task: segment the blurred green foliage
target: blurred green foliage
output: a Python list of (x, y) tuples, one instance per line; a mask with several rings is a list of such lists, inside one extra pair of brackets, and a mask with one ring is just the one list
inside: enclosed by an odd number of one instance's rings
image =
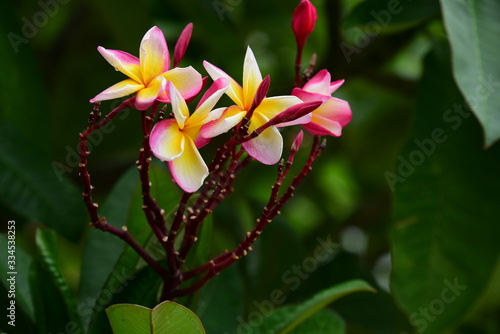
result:
[[(319, 15), (315, 32), (308, 39), (304, 60), (318, 53), (316, 69), (327, 68), (334, 79), (347, 79), (335, 96), (349, 101), (354, 117), (340, 138), (329, 138), (326, 151), (317, 161), (314, 170), (279, 216), (266, 230), (249, 255), (213, 279), (201, 292), (180, 300), (200, 317), (208, 333), (235, 333), (262, 304), (278, 289), (286, 297), (272, 307), (300, 305), (317, 293), (343, 281), (360, 278), (377, 288), (378, 294), (358, 293), (335, 302), (331, 307), (297, 328), (297, 334), (324, 323), (335, 324), (338, 333), (500, 333), (499, 243), (500, 165), (498, 85), (500, 74), (497, 60), (500, 10), (496, 0), (459, 0), (457, 4), (433, 0), (408, 1), (386, 0), (313, 0)], [(78, 133), (85, 128), (92, 107), (87, 100), (122, 78), (96, 51), (98, 45), (137, 54), (142, 35), (154, 24), (162, 28), (171, 49), (186, 23), (194, 22), (193, 38), (181, 66), (190, 64), (205, 75), (201, 62), (206, 59), (240, 80), (245, 47), (251, 45), (263, 74), (272, 74), (270, 94), (286, 94), (292, 89), (295, 48), (290, 23), (296, 1), (275, 0), (97, 1), (65, 0), (3, 1), (0, 5), (0, 88), (0, 227), (7, 234), (7, 220), (16, 220), (17, 264), (17, 327), (10, 327), (2, 313), (0, 329), (9, 333), (110, 333), (104, 308), (118, 302), (131, 302), (154, 308), (159, 280), (155, 273), (131, 256), (121, 241), (87, 226), (88, 218), (81, 202), (77, 150)], [(134, 166), (141, 143), (140, 116), (132, 109), (118, 116), (107, 130), (91, 137), (90, 169), (97, 199), (111, 224), (134, 226), (140, 234), (142, 222)], [(274, 181), (276, 167), (251, 164), (235, 183), (236, 192), (216, 211), (201, 236), (202, 243), (193, 257), (204, 260), (235, 246), (253, 225)], [(320, 244), (327, 242), (336, 244), (330, 258), (310, 273), (297, 272)], [(166, 170), (155, 168), (157, 197), (165, 194), (166, 210), (173, 207), (174, 190)], [(0, 258), (0, 300), (7, 301), (7, 257)], [(296, 165), (305, 160), (311, 143), (307, 136)], [(284, 130), (285, 148), (290, 146), (297, 129)], [(103, 102), (101, 111), (111, 110), (117, 101)], [(7, 237), (1, 236), (0, 253), (6, 253)], [(215, 149), (208, 147), (201, 152), (208, 161)], [(359, 234), (346, 232), (355, 225)], [(143, 234), (140, 241), (147, 243), (149, 235)], [(390, 267), (384, 260), (391, 254)]]

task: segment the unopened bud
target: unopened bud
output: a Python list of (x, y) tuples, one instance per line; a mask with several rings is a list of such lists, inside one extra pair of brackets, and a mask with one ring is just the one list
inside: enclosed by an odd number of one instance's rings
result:
[(178, 65), (181, 61), (186, 51), (191, 38), (193, 28), (193, 24), (189, 23), (184, 29), (180, 35), (175, 46), (174, 51), (174, 62), (173, 67), (177, 67)]
[(287, 162), (291, 164), (293, 162), (295, 155), (299, 149), (302, 143), (303, 139), (303, 130), (300, 130), (300, 131), (295, 138), (291, 147), (291, 151), (289, 156)]
[(309, 0), (302, 0), (299, 4), (295, 9), (292, 16), (292, 28), (294, 32), (297, 43), (300, 49), (303, 47), (309, 34), (313, 31), (315, 27), (315, 23), (317, 19), (317, 14), (316, 9), (313, 5)]

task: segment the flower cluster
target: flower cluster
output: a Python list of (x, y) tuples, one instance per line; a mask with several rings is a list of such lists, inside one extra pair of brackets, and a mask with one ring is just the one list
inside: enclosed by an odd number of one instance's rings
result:
[[(222, 69), (205, 60), (202, 64), (208, 76), (204, 78), (193, 66), (179, 67), (190, 41), (193, 25), (188, 23), (175, 45), (172, 66), (165, 37), (158, 27), (151, 28), (145, 35), (141, 43), (138, 58), (126, 52), (98, 47), (98, 51), (117, 70), (129, 77), (108, 88), (89, 101), (94, 104), (87, 128), (80, 135), (80, 174), (83, 184), (83, 199), (90, 216), (92, 226), (117, 236), (126, 242), (163, 280), (161, 300), (173, 299), (188, 295), (199, 289), (221, 271), (248, 253), (267, 225), (278, 215), (297, 187), (312, 169), (313, 164), (323, 151), (326, 142), (320, 136), (340, 136), (343, 128), (351, 121), (351, 111), (348, 103), (331, 95), (343, 84), (343, 80), (331, 81), (331, 75), (325, 68), (312, 76), (314, 64), (302, 73), (302, 53), (307, 37), (313, 32), (317, 17), (316, 10), (309, 0), (301, 0), (292, 17), (292, 27), (297, 43), (297, 54), (295, 66), (295, 85), (289, 95), (267, 96), (271, 81), (270, 75), (262, 76), (256, 59), (250, 47), (246, 50), (241, 81), (236, 80)], [(87, 166), (90, 153), (87, 143), (92, 133), (104, 126), (123, 110), (134, 106), (139, 112), (143, 137), (142, 145), (136, 162), (141, 185), (142, 209), (159, 245), (163, 248), (167, 265), (154, 258), (125, 227), (120, 229), (107, 222), (106, 218), (99, 215), (99, 206), (92, 198), (93, 187)], [(198, 238), (198, 231), (203, 222), (234, 188), (234, 180), (249, 162), (254, 160), (269, 165), (278, 164), (278, 173), (267, 202), (253, 228), (233, 250), (223, 252), (209, 261), (194, 268), (185, 268), (186, 258)], [(175, 212), (168, 217), (151, 193), (152, 185), (149, 173), (153, 155), (166, 163), (174, 180), (184, 191)], [(291, 181), (284, 184), (303, 139), (304, 131), (300, 131), (294, 140), (286, 162), (281, 158), (283, 153), (283, 141), (280, 128), (299, 125), (315, 137), (309, 155), (302, 168)], [(225, 134), (228, 138), (217, 150), (210, 164), (206, 164), (199, 151), (214, 138)], [(100, 101), (124, 97), (132, 95), (101, 119), (100, 112)], [(225, 93), (231, 102), (221, 106), (220, 99)], [(191, 106), (194, 100), (199, 100), (195, 107)]]
[[(187, 101), (191, 100), (201, 92), (203, 85), (202, 75), (191, 66), (183, 68), (179, 67), (170, 68), (170, 58), (168, 48), (162, 31), (157, 27), (153, 27), (145, 35), (140, 46), (140, 58), (125, 52), (98, 47), (98, 51), (115, 69), (130, 77), (103, 91), (89, 102), (95, 102), (123, 97), (135, 93), (135, 107), (139, 110), (145, 110), (159, 103), (170, 103), (173, 117), (161, 120), (152, 129), (149, 142), (153, 154), (159, 159), (168, 163), (172, 176), (179, 186), (187, 192), (195, 192), (200, 188), (209, 172), (207, 166), (198, 150), (209, 142), (211, 138), (244, 126), (248, 135), (265, 126), (258, 135), (241, 143), (248, 155), (264, 164), (276, 164), (281, 158), (283, 147), (283, 140), (278, 127), (300, 124), (313, 135), (325, 135), (340, 136), (342, 128), (350, 121), (351, 112), (347, 102), (330, 96), (344, 81), (330, 82), (330, 73), (323, 69), (301, 88), (295, 87), (291, 95), (266, 97), (269, 80), (265, 81), (259, 96), (258, 92), (264, 81), (252, 50), (248, 47), (244, 61), (242, 83), (241, 85), (225, 72), (207, 61), (203, 63), (205, 69), (214, 81), (210, 88), (205, 92), (194, 111), (190, 113)], [(307, 0), (303, 0), (295, 12), (293, 27), (301, 47), (314, 27), (315, 13), (310, 14), (311, 10)], [(180, 61), (188, 45), (192, 27), (190, 23), (183, 33), (177, 44), (174, 65)], [(298, 108), (291, 108), (305, 102), (321, 102), (320, 106), (304, 115), (291, 115), (284, 117), (283, 113), (294, 113)], [(213, 109), (224, 93), (233, 101), (234, 105)], [(279, 114), (282, 121), (264, 126)]]

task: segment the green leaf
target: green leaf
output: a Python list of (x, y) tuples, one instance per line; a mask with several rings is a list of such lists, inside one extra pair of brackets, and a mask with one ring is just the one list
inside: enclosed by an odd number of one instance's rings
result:
[[(121, 189), (126, 193), (124, 200), (117, 201), (114, 197), (110, 197), (109, 201), (110, 214), (118, 219), (115, 221), (108, 220), (112, 224), (121, 224), (117, 226), (122, 226), (126, 223), (128, 230), (134, 237), (139, 244), (145, 247), (153, 236), (151, 229), (145, 218), (142, 208), (141, 184), (140, 184), (137, 172), (132, 170), (137, 168), (132, 168), (117, 185), (115, 189), (111, 192), (110, 196), (117, 195)], [(101, 326), (107, 325), (103, 309), (113, 301), (113, 296), (120, 293), (128, 282), (133, 279), (143, 262), (138, 255), (132, 248), (127, 246), (120, 256), (99, 293), (94, 308), (94, 318), (89, 325), (90, 333), (99, 333), (103, 330)], [(167, 213), (171, 213), (177, 205), (180, 197), (178, 187), (172, 183), (170, 175), (163, 169), (154, 165), (150, 165), (150, 178), (152, 185), (151, 193), (158, 203)], [(96, 253), (89, 249), (89, 256), (95, 256)], [(135, 189), (131, 195), (131, 185), (135, 183)], [(116, 249), (106, 249), (107, 252), (116, 252)], [(126, 217), (122, 214), (126, 211)], [(123, 218), (127, 218), (124, 223)]]
[(28, 279), (28, 275), (32, 260), (29, 254), (22, 248), (18, 245), (14, 245), (15, 253), (10, 253), (8, 250), (8, 239), (7, 235), (0, 234), (0, 249), (5, 250), (5, 256), (0, 257), (0, 278), (5, 287), (9, 287), (7, 280), (10, 276), (6, 273), (14, 271), (9, 269), (8, 262), (8, 256), (10, 255), (15, 257), (15, 272), (17, 272), (16, 277), (16, 301), (17, 307), (21, 307), (24, 311), (32, 320), (34, 319), (33, 312), (33, 305), (31, 299)]
[(84, 207), (81, 201), (81, 194), (72, 183), (65, 179), (58, 180), (57, 176), (52, 169), (50, 161), (36, 146), (10, 127), (2, 125), (0, 129), (0, 195), (2, 203), (22, 216), (29, 219), (42, 222), (71, 240), (76, 240), (80, 237), (82, 228), (85, 224), (85, 214)]
[[(13, 245), (8, 243), (8, 236), (0, 233), (0, 249), (4, 252), (5, 256), (0, 256), (0, 290), (2, 301), (4, 297), (8, 307), (11, 300), (15, 300), (16, 314), (15, 313), (16, 324), (11, 333), (28, 333), (33, 330), (34, 322), (34, 307), (31, 299), (31, 295), (29, 283), (29, 273), (32, 261), (31, 256), (22, 249), (19, 244), (15, 244), (15, 253), (11, 253), (12, 248), (8, 249)], [(7, 322), (13, 320), (5, 316), (0, 319), (0, 328), (9, 328)], [(15, 256), (15, 270), (9, 269), (9, 260), (8, 256)], [(11, 291), (12, 275), (8, 272), (16, 272), (15, 277), (15, 291)], [(15, 293), (15, 299), (8, 296), (13, 292)], [(5, 315), (9, 315), (9, 310)]]
[(218, 275), (209, 281), (206, 286), (201, 289), (199, 293), (199, 298), (197, 301), (197, 308), (193, 309), (202, 321), (206, 330), (210, 333), (236, 333), (237, 321), (244, 309), (243, 301), (244, 291), (244, 283), (238, 265), (234, 265), (227, 268)]
[(393, 215), (394, 222), (391, 228), (390, 236), (392, 247), (392, 291), (396, 299), (409, 316), (409, 320), (419, 333), (442, 333), (452, 328), (466, 316), (480, 298), (488, 284), (498, 259), (500, 248), (498, 241), (500, 230), (498, 223), (498, 213), (500, 174), (500, 146), (496, 145), (487, 151), (482, 149), (481, 130), (476, 120), (468, 110), (458, 90), (454, 86), (448, 54), (445, 48), (438, 48), (425, 59), (425, 69), (420, 88), (414, 132), (398, 158)]
[(444, 21), (450, 41), (452, 50), (454, 77), (462, 93), (483, 127), (486, 147), (500, 138), (500, 95), (497, 90), (500, 85), (500, 64), (496, 57), (500, 51), (498, 40), (500, 33), (500, 3), (496, 0), (477, 0), (445, 1), (441, 0)]
[[(254, 329), (258, 334), (271, 333), (279, 333), (281, 334), (290, 333), (301, 324), (318, 312), (334, 301), (349, 294), (360, 291), (376, 292), (371, 286), (362, 280), (352, 280), (332, 287), (322, 291), (313, 296), (312, 298), (297, 306), (279, 308), (268, 316), (264, 318), (262, 325)], [(252, 326), (252, 323), (246, 326)]]
[(68, 327), (73, 331), (82, 331), (81, 320), (77, 310), (77, 303), (62, 274), (57, 263), (58, 253), (58, 238), (57, 234), (49, 230), (38, 229), (36, 235), (36, 245), (38, 254), (33, 263), (30, 280), (35, 312), (36, 323), (40, 329), (40, 333), (51, 332), (61, 332), (68, 331)]
[(128, 304), (119, 304), (109, 307), (106, 311), (113, 329), (114, 334), (181, 334), (190, 333), (188, 334), (206, 333), (200, 321), (193, 312), (181, 305), (170, 301), (166, 301), (158, 305), (153, 310), (141, 306)]
[(327, 309), (323, 309), (315, 314), (310, 318), (301, 324), (290, 333), (295, 334), (312, 334), (310, 333), (319, 334), (342, 334), (346, 333), (345, 322), (338, 314)]
[[(9, 64), (0, 73), (0, 82), (10, 83), (2, 86), (0, 93), (0, 99), (3, 103), (0, 107), (0, 122), (14, 128), (14, 132), (26, 137), (36, 145), (42, 144), (40, 148), (47, 151), (50, 143), (48, 129), (51, 125), (46, 93), (46, 84), (42, 79), (40, 62), (36, 61), (38, 57), (33, 49), (32, 38), (25, 38), (22, 30), (24, 23), (16, 14), (13, 3), (2, 2), (0, 13), (0, 34), (5, 37), (0, 40), (0, 59)], [(26, 97), (29, 91), (29, 98)], [(31, 79), (26, 80), (27, 76)]]
[(177, 303), (167, 301), (160, 304), (153, 309), (151, 316), (153, 334), (185, 334), (183, 333), (201, 334), (206, 333), (199, 318), (191, 311), (187, 308)]
[[(402, 2), (398, 0), (370, 0), (361, 3), (353, 9), (344, 22), (344, 28), (350, 28), (361, 25), (379, 27), (379, 29), (391, 25), (412, 23), (439, 15), (440, 10), (439, 5), (435, 0), (428, 0), (408, 1)], [(369, 29), (365, 28), (371, 32), (373, 28)]]
[(126, 334), (130, 333), (139, 334), (152, 334), (151, 317), (151, 309), (137, 305), (127, 304), (118, 304), (110, 307), (106, 310), (114, 334)]

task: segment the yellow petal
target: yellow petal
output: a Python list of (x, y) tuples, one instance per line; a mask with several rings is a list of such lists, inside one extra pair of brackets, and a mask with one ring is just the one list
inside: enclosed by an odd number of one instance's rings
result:
[[(240, 107), (235, 105), (230, 107), (225, 110), (220, 117), (204, 125), (201, 130), (201, 135), (206, 138), (212, 138), (228, 131), (236, 125), (245, 117), (246, 111), (242, 111)], [(221, 109), (217, 109), (218, 112)]]
[(184, 128), (186, 121), (189, 117), (189, 110), (185, 101), (176, 87), (172, 82), (168, 82), (167, 86), (171, 100), (172, 110), (175, 118), (178, 124), (180, 129)]
[(151, 132), (149, 141), (151, 149), (154, 155), (162, 161), (171, 161), (179, 157), (184, 150), (185, 142), (185, 137), (180, 130), (175, 120), (171, 119), (163, 120), (157, 123), (153, 128)]
[(292, 96), (277, 96), (275, 97), (265, 98), (261, 103), (254, 111), (260, 113), (270, 119), (274, 117), (288, 108), (294, 105), (298, 104), (303, 102), (298, 97)]
[(185, 137), (185, 145), (183, 153), (176, 159), (168, 163), (172, 175), (174, 179), (181, 188), (187, 192), (193, 193), (200, 188), (204, 180), (209, 175), (208, 169), (200, 154), (193, 141), (189, 137)]
[(262, 77), (256, 60), (252, 50), (248, 46), (244, 62), (243, 75), (243, 99), (244, 107), (243, 109), (248, 111), (251, 108), (254, 97), (258, 87), (262, 81)]
[(146, 88), (140, 90), (137, 94), (135, 103), (138, 110), (145, 110), (149, 108), (155, 101), (158, 97), (165, 89), (166, 81), (163, 77), (159, 76), (152, 81)]
[(146, 33), (141, 43), (140, 50), (140, 65), (143, 81), (147, 85), (157, 76), (168, 70), (169, 66), (169, 55), (167, 45), (163, 33), (159, 28), (155, 26)]
[[(172, 82), (180, 93), (182, 97), (186, 100), (194, 96), (199, 93), (202, 87), (202, 78), (200, 73), (196, 71), (193, 67), (190, 66), (185, 68), (175, 68), (166, 72), (160, 75), (168, 81)], [(160, 96), (161, 101), (166, 103), (170, 102), (170, 98), (168, 94)]]
[[(269, 165), (275, 164), (280, 160), (283, 148), (283, 139), (276, 127), (272, 126), (265, 130), (257, 137), (249, 141), (243, 143), (242, 145), (249, 155), (262, 163)], [(266, 117), (259, 113), (254, 113), (249, 129), (250, 133), (268, 121)]]

